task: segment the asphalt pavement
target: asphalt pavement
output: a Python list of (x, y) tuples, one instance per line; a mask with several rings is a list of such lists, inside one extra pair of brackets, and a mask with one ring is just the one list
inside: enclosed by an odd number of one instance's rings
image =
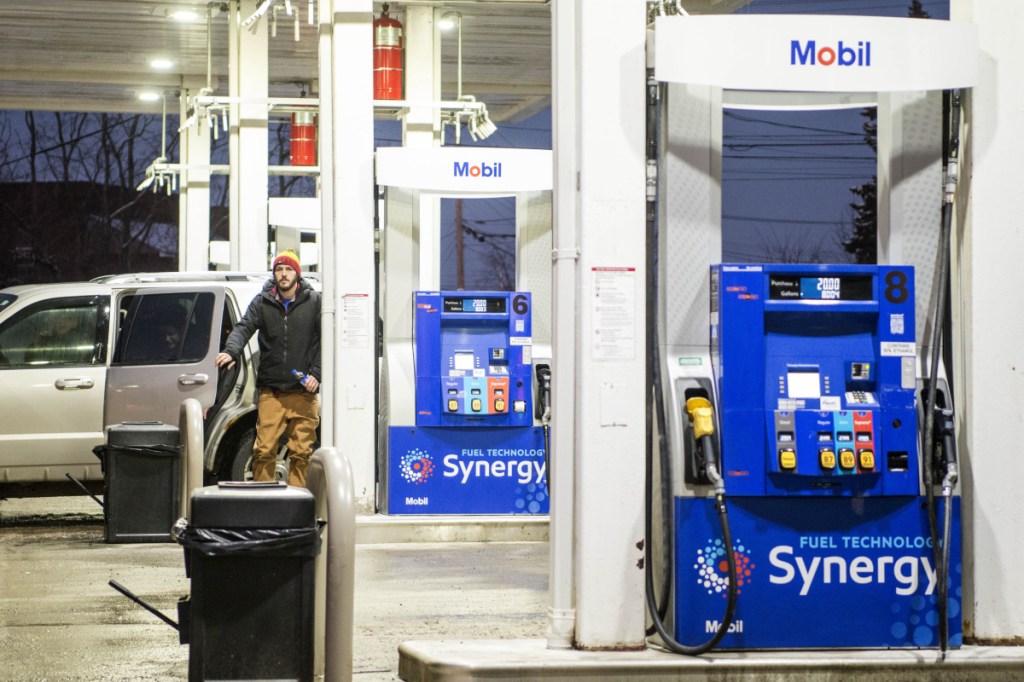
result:
[[(760, 682), (903, 681), (1024, 680), (1024, 646), (968, 646), (942, 654), (936, 650), (725, 652), (696, 657), (678, 656), (650, 647), (646, 651), (598, 652), (546, 648), (548, 557), (545, 519), (509, 518), (500, 522), (438, 518), (361, 517), (357, 525), (353, 666), (355, 682), (445, 682), (475, 680), (567, 680), (673, 682), (714, 679), (756, 680)], [(183, 550), (175, 543), (106, 544), (101, 509), (87, 497), (0, 500), (0, 681), (185, 680), (188, 676), (189, 646), (179, 644), (177, 631), (107, 585), (112, 579), (122, 584), (174, 620), (178, 600), (192, 589), (184, 571)]]
[[(175, 621), (178, 598), (189, 593), (190, 584), (185, 575), (182, 548), (175, 543), (106, 544), (101, 508), (84, 497), (8, 499), (0, 502), (0, 681), (47, 680), (187, 680), (189, 647), (178, 643), (177, 631), (107, 585), (115, 579)], [(353, 671), (356, 682), (397, 681), (399, 644), (408, 640), (533, 639), (544, 637), (547, 610), (548, 546), (545, 541), (373, 542), (374, 537), (398, 537), (394, 531), (369, 532), (361, 527), (356, 553)], [(408, 531), (399, 535), (415, 539), (430, 536)]]

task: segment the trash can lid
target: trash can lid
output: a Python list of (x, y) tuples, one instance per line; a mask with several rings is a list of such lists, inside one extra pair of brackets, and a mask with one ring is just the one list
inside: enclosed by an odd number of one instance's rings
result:
[(166, 446), (178, 446), (180, 442), (179, 427), (159, 422), (123, 422), (108, 428), (108, 446), (128, 446), (143, 447)]
[(246, 482), (222, 482), (217, 485), (200, 488), (192, 491), (190, 525), (199, 528), (310, 528), (316, 526), (315, 509), (315, 498), (310, 490), (276, 482), (268, 483)]

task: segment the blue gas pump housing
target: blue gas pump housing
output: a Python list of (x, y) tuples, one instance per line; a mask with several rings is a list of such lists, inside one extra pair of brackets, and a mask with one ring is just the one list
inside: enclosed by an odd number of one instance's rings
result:
[[(701, 489), (675, 497), (675, 634), (680, 642), (702, 642), (718, 629), (729, 581), (725, 558), (730, 551), (736, 559), (738, 593), (734, 618), (718, 646), (725, 649), (928, 647), (939, 645), (938, 569), (919, 468), (913, 268), (904, 266), (836, 265), (723, 264), (711, 267), (710, 345), (719, 430), (721, 471), (728, 496), (732, 547), (723, 546), (717, 502)], [(961, 598), (960, 498), (940, 502), (941, 514), (950, 504), (951, 534), (946, 615), (949, 646), (962, 645)]]
[(730, 495), (796, 495), (815, 496), (918, 495), (920, 481), (918, 472), (913, 267), (850, 265), (721, 265), (712, 267), (712, 357), (719, 394), (723, 475)]
[(414, 291), (413, 343), (415, 383), (415, 425), (392, 424), (388, 430), (387, 510), (392, 514), (542, 514), (548, 513), (546, 452), (542, 428), (533, 425), (531, 297), (528, 292), (486, 291)]
[(415, 291), (415, 319), (414, 336), (416, 383), (416, 426), (488, 427), (531, 426), (533, 418), (531, 378), (532, 362), (531, 298), (529, 292), (483, 291), (467, 292)]

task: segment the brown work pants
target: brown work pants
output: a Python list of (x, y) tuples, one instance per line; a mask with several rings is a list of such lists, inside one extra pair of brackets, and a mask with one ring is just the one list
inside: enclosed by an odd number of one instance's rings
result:
[(289, 485), (305, 487), (306, 473), (315, 442), (319, 416), (317, 394), (304, 391), (277, 391), (261, 388), (258, 393), (258, 420), (252, 463), (253, 481), (272, 481), (275, 477), (276, 457), (282, 435), (287, 434), (288, 457), (290, 466), (288, 481)]

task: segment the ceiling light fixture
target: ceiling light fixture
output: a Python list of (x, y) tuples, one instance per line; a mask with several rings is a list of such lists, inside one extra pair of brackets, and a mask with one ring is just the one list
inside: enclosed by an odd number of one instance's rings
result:
[(175, 9), (168, 10), (167, 15), (168, 18), (174, 21), (182, 23), (188, 23), (198, 21), (201, 15), (195, 10), (190, 8), (177, 8)]
[[(471, 138), (475, 141), (483, 140), (496, 132), (497, 127), (490, 119), (485, 105), (481, 101), (479, 108), (456, 110), (449, 113), (444, 123), (453, 125), (455, 134), (455, 143), (459, 144), (461, 140), (461, 123), (465, 118)], [(437, 24), (438, 28), (445, 31), (457, 28), (457, 101), (477, 103), (475, 97), (463, 94), (462, 85), (462, 13), (457, 11), (451, 11), (443, 14)]]
[(162, 96), (161, 93), (156, 92), (152, 91), (142, 91), (138, 93), (138, 99), (145, 102), (154, 102), (160, 100)]
[(442, 31), (449, 31), (461, 24), (461, 13), (456, 11), (450, 11), (443, 14), (438, 22), (438, 28)]
[(263, 0), (257, 8), (255, 12), (242, 22), (242, 27), (248, 29), (254, 25), (274, 4), (275, 0)]
[(168, 70), (174, 66), (174, 62), (172, 60), (167, 58), (158, 57), (150, 60), (149, 64), (152, 69), (157, 70), (164, 71)]

